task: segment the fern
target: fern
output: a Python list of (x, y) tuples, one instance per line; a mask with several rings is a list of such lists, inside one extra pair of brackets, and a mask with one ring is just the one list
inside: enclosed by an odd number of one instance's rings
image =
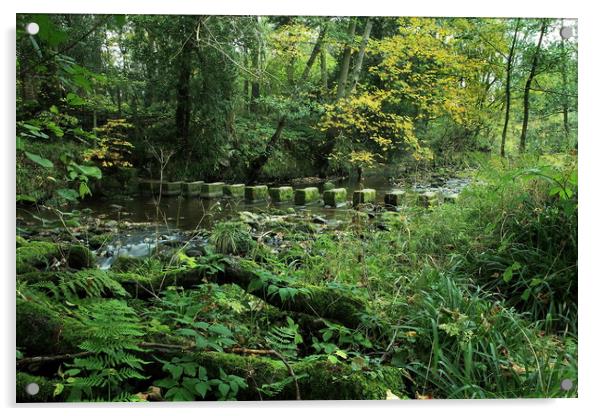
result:
[(143, 351), (138, 345), (144, 335), (139, 319), (134, 310), (123, 301), (117, 300), (99, 300), (80, 305), (76, 313), (84, 329), (86, 341), (82, 342), (79, 347), (82, 351), (91, 353), (91, 355), (74, 359), (73, 363), (68, 365), (69, 369), (65, 372), (67, 387), (71, 389), (69, 400), (76, 401), (83, 400), (83, 396), (89, 400), (95, 400), (91, 390), (106, 392), (106, 400), (111, 400), (117, 397), (129, 397), (129, 393), (123, 388), (129, 380), (139, 380), (147, 378), (141, 373), (146, 362), (134, 354)]
[(272, 327), (265, 338), (269, 346), (283, 355), (289, 358), (296, 358), (297, 354), (297, 345), (304, 341), (298, 331), (299, 326), (289, 317), (287, 317), (287, 322), (288, 326), (284, 327)]
[(30, 284), (30, 287), (47, 292), (57, 299), (64, 299), (73, 302), (78, 299), (86, 297), (95, 298), (111, 295), (113, 297), (130, 297), (129, 293), (125, 290), (119, 282), (113, 278), (113, 274), (102, 270), (87, 269), (73, 273), (58, 273), (58, 280), (56, 283), (49, 281), (43, 281)]

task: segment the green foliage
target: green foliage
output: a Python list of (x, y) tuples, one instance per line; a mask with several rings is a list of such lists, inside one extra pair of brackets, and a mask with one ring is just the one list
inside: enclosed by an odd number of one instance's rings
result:
[(244, 254), (250, 250), (254, 243), (250, 233), (249, 227), (246, 223), (231, 221), (221, 222), (215, 225), (212, 231), (210, 242), (214, 245), (217, 252), (223, 254), (233, 254), (237, 255)]
[(131, 396), (127, 389), (127, 381), (138, 380), (144, 380), (143, 367), (146, 362), (139, 358), (136, 354), (143, 351), (138, 344), (144, 334), (138, 317), (135, 311), (122, 301), (116, 300), (107, 300), (81, 304), (76, 312), (76, 317), (81, 323), (84, 330), (85, 341), (80, 344), (80, 350), (92, 354), (82, 358), (75, 358), (71, 364), (67, 364), (68, 369), (58, 374), (65, 380), (62, 384), (57, 385), (56, 394), (61, 394), (63, 387), (69, 391), (68, 401), (96, 400), (101, 399), (109, 401), (114, 400), (122, 401), (126, 397)]

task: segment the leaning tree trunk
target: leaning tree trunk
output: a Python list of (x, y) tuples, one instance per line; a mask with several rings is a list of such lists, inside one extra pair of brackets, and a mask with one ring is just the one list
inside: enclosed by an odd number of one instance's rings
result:
[(529, 75), (525, 84), (523, 103), (523, 120), (519, 148), (520, 153), (524, 153), (526, 146), (526, 139), (528, 126), (530, 105), (529, 104), (529, 96), (532, 82), (535, 76), (538, 64), (542, 41), (547, 27), (547, 21), (543, 19), (538, 42), (534, 55)]
[[(249, 183), (255, 183), (259, 176), (261, 169), (269, 159), (280, 139), (283, 130), (287, 121), (286, 115), (282, 115), (278, 120), (276, 130), (268, 142), (264, 151), (264, 152), (250, 162), (247, 175)], [(297, 96), (300, 92), (300, 90), (307, 80), (312, 67), (321, 50), (328, 27), (326, 23), (322, 28), (315, 43), (309, 58), (297, 86), (292, 96)]]

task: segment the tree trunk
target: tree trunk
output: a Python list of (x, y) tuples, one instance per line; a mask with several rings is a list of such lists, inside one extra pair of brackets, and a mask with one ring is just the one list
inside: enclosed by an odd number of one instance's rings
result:
[(542, 41), (547, 27), (547, 22), (544, 18), (541, 28), (538, 43), (534, 55), (529, 75), (525, 84), (523, 108), (523, 120), (519, 148), (520, 153), (524, 153), (526, 146), (526, 140), (529, 116), (529, 98), (531, 85), (536, 73)]
[(346, 90), (347, 80), (349, 71), (351, 55), (351, 45), (353, 42), (353, 37), (355, 36), (356, 24), (356, 19), (352, 17), (349, 23), (347, 35), (348, 39), (345, 45), (339, 76), (337, 88), (337, 92), (336, 101), (344, 97)]
[(511, 98), (511, 77), (512, 67), (517, 39), (520, 21), (520, 19), (517, 19), (516, 25), (511, 46), (509, 53), (507, 57), (506, 66), (505, 98), (505, 110), (504, 127), (503, 127), (501, 144), (500, 153), (501, 157), (505, 157), (505, 146), (509, 121), (510, 114)]
[(323, 92), (323, 93), (325, 97), (328, 93), (328, 77), (326, 49), (322, 48), (320, 54), (321, 79)]
[[(276, 130), (268, 142), (264, 152), (253, 160), (249, 165), (247, 176), (249, 182), (252, 183), (256, 182), (262, 167), (267, 162), (280, 138), (287, 121), (286, 115), (284, 115), (279, 118)], [(312, 67), (321, 49), (328, 28), (328, 24), (325, 24), (322, 28), (315, 43), (298, 84), (293, 93), (293, 96), (297, 96), (308, 78)]]
[(181, 51), (180, 59), (177, 61), (179, 66), (179, 76), (176, 91), (177, 89), (176, 120), (176, 132), (178, 139), (182, 140), (185, 148), (189, 148), (189, 131), (191, 108), (190, 86), (191, 70), (191, 49), (188, 41), (186, 42)]
[[(570, 132), (568, 118), (568, 91), (567, 68), (567, 57), (565, 45), (565, 39), (561, 37), (561, 45), (560, 43), (562, 62), (562, 102), (563, 124), (564, 130), (565, 142), (568, 142)], [(562, 25), (564, 25), (564, 19)]]
[(359, 80), (360, 75), (367, 45), (369, 40), (373, 22), (371, 18), (368, 18), (358, 53), (355, 62), (354, 68), (352, 74), (352, 79), (350, 87), (346, 90), (345, 97), (347, 97), (352, 93), (353, 93)]

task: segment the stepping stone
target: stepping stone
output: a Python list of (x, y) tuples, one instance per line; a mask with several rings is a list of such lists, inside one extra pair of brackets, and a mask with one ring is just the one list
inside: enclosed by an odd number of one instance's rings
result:
[(253, 202), (264, 201), (268, 199), (268, 189), (266, 185), (258, 185), (256, 186), (246, 186), (244, 192), (246, 201)]
[(366, 188), (366, 189), (354, 191), (353, 196), (353, 205), (356, 206), (360, 204), (373, 203), (376, 199), (376, 192), (374, 189)]
[(224, 183), (222, 182), (216, 182), (214, 183), (205, 183), (201, 185), (201, 192), (200, 194), (201, 198), (211, 198), (222, 197), (223, 193)]
[(224, 185), (223, 189), (223, 193), (225, 197), (226, 196), (234, 198), (243, 198), (245, 194), (245, 185), (243, 184), (231, 184), (229, 185)]
[(347, 203), (347, 190), (344, 188), (333, 188), (335, 189), (325, 190), (323, 194), (324, 204), (331, 207), (344, 207)]
[(436, 193), (434, 192), (427, 192), (418, 195), (418, 204), (424, 207), (428, 208), (439, 204), (439, 199)]
[(204, 181), (197, 181), (195, 182), (188, 182), (182, 183), (182, 191), (184, 195), (188, 197), (197, 196), (201, 193), (201, 185), (204, 184)]
[(459, 194), (445, 194), (443, 197), (443, 202), (446, 203), (456, 203), (459, 197)]
[(139, 183), (139, 188), (140, 192), (146, 195), (159, 194), (160, 182), (159, 180), (140, 180)]
[(301, 189), (296, 189), (294, 196), (294, 201), (296, 205), (306, 205), (318, 201), (320, 197), (320, 193), (318, 187), (309, 187)]
[(396, 207), (402, 205), (403, 200), (405, 196), (406, 192), (402, 190), (394, 190), (385, 194), (384, 201), (386, 206), (387, 205)]
[(177, 196), (181, 195), (182, 191), (182, 186), (183, 182), (181, 181), (177, 181), (175, 182), (163, 182), (162, 187), (162, 192), (161, 190), (162, 195), (167, 196)]
[(278, 203), (285, 202), (289, 201), (293, 199), (294, 191), (292, 187), (288, 186), (284, 186), (278, 187), (269, 188), (269, 194), (272, 201)]

